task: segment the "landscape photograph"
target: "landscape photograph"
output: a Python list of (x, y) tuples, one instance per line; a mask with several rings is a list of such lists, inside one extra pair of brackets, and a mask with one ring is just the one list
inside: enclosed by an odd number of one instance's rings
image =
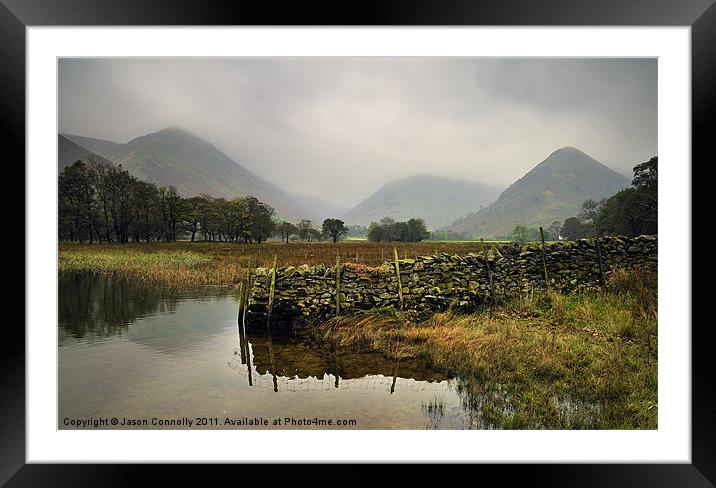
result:
[(57, 166), (46, 171), (57, 171), (58, 307), (58, 429), (86, 429), (651, 430), (658, 429), (658, 217), (657, 58), (283, 57), (217, 58), (58, 58)]

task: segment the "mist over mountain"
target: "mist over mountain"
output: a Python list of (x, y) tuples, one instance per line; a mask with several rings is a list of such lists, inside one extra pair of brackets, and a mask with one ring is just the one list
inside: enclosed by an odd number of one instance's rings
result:
[(500, 192), (498, 188), (479, 183), (428, 175), (416, 175), (388, 183), (342, 216), (347, 224), (366, 225), (387, 216), (399, 221), (415, 217), (423, 218), (429, 230), (434, 229), (450, 224), (457, 218), (470, 211), (474, 211), (494, 200)]
[(312, 213), (279, 187), (247, 170), (208, 142), (190, 133), (176, 127), (172, 127), (136, 138), (125, 144), (121, 144), (111, 141), (67, 134), (63, 135), (75, 144), (99, 155), (122, 167), (135, 177), (164, 186), (175, 186), (181, 195), (194, 196), (204, 193), (216, 197), (231, 199), (241, 196), (251, 195), (275, 208), (281, 217), (297, 220), (308, 216)]
[(555, 220), (561, 221), (578, 214), (584, 201), (591, 198), (597, 200), (608, 197), (630, 185), (630, 180), (587, 155), (580, 150), (573, 147), (565, 147), (556, 151), (507, 188), (495, 202), (454, 222), (448, 228), (471, 238), (502, 238), (511, 236), (512, 231), (516, 225), (525, 225), (529, 227), (548, 226)]
[(342, 216), (349, 209), (334, 203), (320, 197), (296, 193), (289, 193), (289, 195), (305, 209), (306, 216), (315, 224), (320, 224), (325, 218), (334, 218)]

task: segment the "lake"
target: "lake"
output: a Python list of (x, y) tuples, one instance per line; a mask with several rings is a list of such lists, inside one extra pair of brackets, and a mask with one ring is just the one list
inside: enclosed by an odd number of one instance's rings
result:
[(341, 353), (306, 342), (297, 337), (264, 329), (244, 331), (237, 321), (238, 302), (233, 288), (207, 287), (179, 293), (106, 275), (59, 273), (58, 383), (58, 429), (83, 428), (87, 425), (98, 428), (184, 429), (315, 428), (360, 429), (461, 429), (478, 427), (458, 380), (427, 369), (417, 360), (393, 360), (376, 353)]

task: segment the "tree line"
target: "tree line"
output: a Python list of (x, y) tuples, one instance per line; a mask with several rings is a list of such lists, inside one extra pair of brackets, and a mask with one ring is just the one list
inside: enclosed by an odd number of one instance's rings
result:
[(89, 157), (87, 162), (79, 161), (64, 169), (59, 176), (58, 189), (58, 239), (91, 243), (95, 241), (113, 243), (164, 241), (171, 242), (186, 236), (195, 241), (199, 235), (206, 241), (224, 241), (263, 242), (275, 232), (274, 209), (251, 196), (229, 200), (203, 195), (187, 198), (182, 197), (173, 186), (165, 187), (137, 179), (119, 165), (115, 166), (102, 158)]
[(367, 233), (368, 240), (372, 242), (419, 242), (431, 236), (423, 220), (419, 218), (412, 218), (407, 221), (396, 221), (389, 217), (385, 217), (378, 222), (373, 222), (368, 226)]
[(188, 198), (182, 197), (173, 186), (165, 187), (137, 179), (119, 165), (115, 166), (107, 160), (91, 155), (86, 162), (78, 161), (64, 169), (59, 175), (58, 190), (58, 239), (67, 241), (120, 243), (137, 242), (173, 242), (181, 239), (228, 242), (260, 243), (275, 235), (288, 242), (293, 236), (308, 242), (332, 239), (335, 243), (350, 230), (338, 219), (325, 219), (319, 231), (310, 220), (302, 220), (297, 224), (277, 220), (275, 209), (252, 196), (244, 196), (229, 200), (210, 196), (205, 194)]

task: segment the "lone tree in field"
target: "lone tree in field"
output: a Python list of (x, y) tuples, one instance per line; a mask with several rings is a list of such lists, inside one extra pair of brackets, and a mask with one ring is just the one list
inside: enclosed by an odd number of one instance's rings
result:
[(339, 219), (328, 218), (324, 220), (322, 227), (323, 235), (331, 237), (334, 243), (344, 234), (348, 232), (348, 229), (343, 221)]

